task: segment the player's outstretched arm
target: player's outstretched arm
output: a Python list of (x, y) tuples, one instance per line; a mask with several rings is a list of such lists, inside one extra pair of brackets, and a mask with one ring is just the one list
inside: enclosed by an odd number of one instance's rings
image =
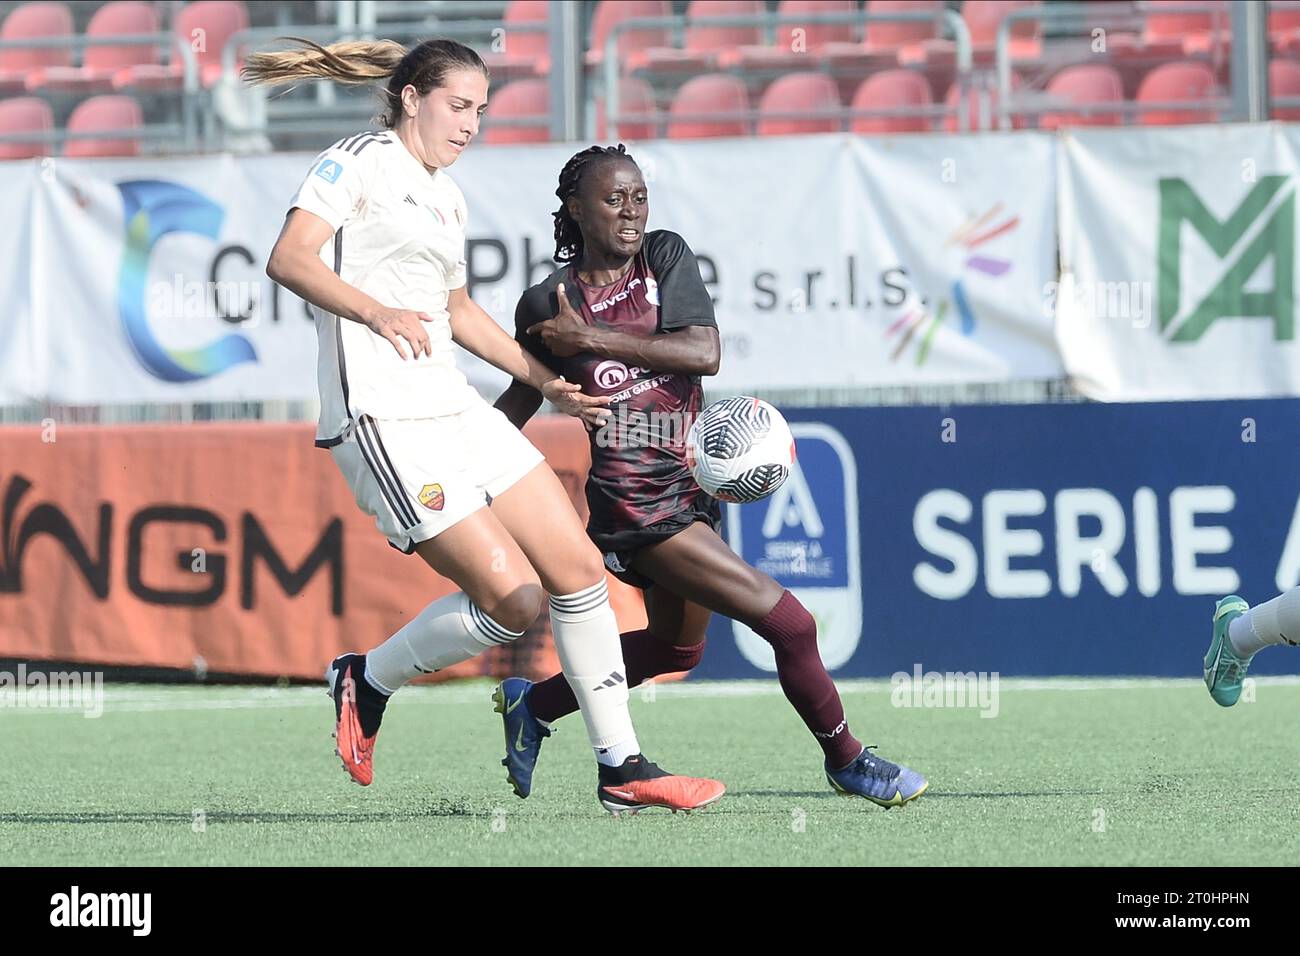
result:
[(449, 292), (448, 309), (453, 339), (464, 348), (537, 391), (564, 413), (583, 418), (586, 423), (600, 423), (605, 415), (609, 397), (583, 395), (579, 384), (567, 382), (525, 349), (521, 344), (507, 334), (487, 313), (470, 298), (465, 286)]
[(539, 390), (548, 382), (557, 378), (556, 373), (534, 357), (512, 338), (468, 295), (466, 286), (450, 291), (447, 305), (452, 336), (455, 342), (475, 355), (510, 375), (515, 379)]

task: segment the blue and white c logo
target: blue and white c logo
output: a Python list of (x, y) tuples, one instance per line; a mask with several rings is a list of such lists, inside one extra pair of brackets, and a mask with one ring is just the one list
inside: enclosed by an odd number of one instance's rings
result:
[(151, 252), (158, 240), (171, 233), (189, 233), (217, 239), (224, 216), (223, 208), (196, 191), (178, 183), (154, 180), (120, 182), (118, 186), (124, 202), (125, 238), (124, 255), (119, 275), (118, 300), (120, 314), (129, 343), (144, 367), (155, 377), (168, 382), (189, 382), (209, 377), (240, 363), (257, 360), (256, 352), (246, 336), (231, 333), (199, 349), (168, 350), (155, 338), (147, 320), (145, 286)]

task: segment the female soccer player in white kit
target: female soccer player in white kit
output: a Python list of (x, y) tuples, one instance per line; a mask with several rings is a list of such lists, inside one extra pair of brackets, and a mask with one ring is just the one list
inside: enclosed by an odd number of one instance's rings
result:
[(613, 813), (654, 805), (689, 810), (718, 800), (725, 788), (716, 781), (669, 775), (642, 757), (627, 707), (628, 695), (618, 629), (608, 598), (601, 556), (588, 539), (562, 486), (539, 452), (470, 386), (455, 366), (453, 342), (538, 390), (564, 411), (596, 421), (605, 402), (585, 396), (529, 354), (469, 297), (466, 289), (464, 196), (446, 173), (477, 132), (488, 94), (488, 71), (475, 51), (452, 40), (429, 40), (408, 51), (393, 41), (352, 42), (251, 55), (244, 73), (251, 82), (269, 84), (323, 77), (350, 84), (387, 80), (383, 129), (345, 137), (316, 158), (297, 194), (267, 264), (267, 275), (312, 304), (318, 333), (321, 412), (316, 444), (329, 449), (357, 499), (395, 548), (420, 557), (463, 590), (436, 601), (368, 654), (343, 654), (326, 672), (336, 707), (338, 753), (351, 778), (365, 786), (373, 780), (373, 748), (387, 698), (406, 682), (517, 639), (539, 614), (549, 591), (553, 635), (563, 670), (578, 697), (598, 763), (598, 799)]

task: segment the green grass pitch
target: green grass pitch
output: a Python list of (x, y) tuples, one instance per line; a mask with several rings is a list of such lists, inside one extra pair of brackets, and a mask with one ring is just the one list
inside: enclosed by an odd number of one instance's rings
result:
[(1212, 703), (1199, 681), (1002, 681), (997, 717), (983, 718), (977, 709), (893, 707), (887, 681), (841, 683), (852, 729), (865, 743), (929, 776), (930, 791), (908, 808), (887, 810), (830, 792), (820, 768), (820, 752), (773, 682), (676, 684), (632, 692), (633, 713), (645, 752), (667, 769), (721, 777), (730, 791), (716, 807), (689, 816), (654, 810), (616, 820), (601, 810), (594, 795), (595, 773), (580, 716), (567, 717), (543, 749), (533, 796), (522, 802), (511, 793), (499, 762), (504, 741), (486, 682), (404, 690), (393, 700), (376, 749), (376, 783), (365, 790), (350, 783), (332, 751), (332, 706), (321, 688), (105, 686), (103, 716), (90, 720), (73, 711), (1, 708), (0, 865), (452, 865), (456, 864), (815, 865), (1293, 865), (1300, 860), (1300, 681), (1260, 679), (1255, 700), (1224, 711)]

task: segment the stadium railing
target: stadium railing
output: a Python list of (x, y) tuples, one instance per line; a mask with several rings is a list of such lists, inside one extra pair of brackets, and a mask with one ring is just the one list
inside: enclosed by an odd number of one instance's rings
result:
[[(1147, 15), (1208, 14), (1213, 18), (1227, 18), (1222, 26), (1232, 29), (1233, 14), (1219, 3), (1190, 1), (1185, 5), (1150, 8), (1144, 3), (1057, 3), (1008, 11), (997, 30), (995, 60), (997, 129), (1012, 129), (1014, 118), (1053, 113), (1087, 116), (1095, 114), (1116, 115), (1130, 121), (1150, 112), (1199, 112), (1211, 109), (1223, 115), (1235, 107), (1235, 97), (1227, 96), (1191, 101), (1122, 101), (1114, 103), (1075, 104), (1050, 95), (1041, 90), (1013, 88), (1013, 58), (1010, 44), (1013, 29), (1018, 23), (1039, 22), (1045, 34), (1075, 33), (1079, 35), (1081, 47), (1090, 50), (1090, 32), (1095, 29), (1139, 32), (1145, 24)], [(1267, 72), (1267, 56), (1251, 56), (1245, 59), (1243, 68), (1234, 67), (1232, 82), (1234, 87), (1245, 79), (1236, 75), (1240, 69)], [(1094, 53), (1085, 60), (1064, 56), (1050, 63), (1053, 74), (1077, 62), (1098, 62)], [(1268, 7), (1300, 7), (1300, 2), (1276, 2)], [(1212, 59), (1222, 52), (1217, 46), (1210, 51)], [(1216, 27), (1211, 34), (1217, 38), (1225, 33)], [(1235, 118), (1267, 119), (1263, 117), (1240, 116)]]
[[(1289, 108), (1293, 110), (1300, 106), (1300, 96), (1291, 95), (1283, 96), (1275, 96), (1270, 84), (1267, 90), (1268, 107), (1270, 111)], [(1268, 35), (1269, 63), (1273, 58), (1294, 59), (1295, 41), (1300, 38), (1300, 34), (1293, 33), (1287, 38), (1289, 42), (1286, 53), (1273, 53), (1274, 42), (1277, 38), (1265, 25)], [(1300, 0), (1272, 0), (1268, 5), (1268, 13), (1287, 10), (1300, 12)], [(1268, 77), (1267, 63), (1264, 69), (1264, 77)]]
[(132, 128), (99, 130), (71, 133), (62, 128), (32, 133), (0, 133), (0, 143), (37, 143), (60, 149), (70, 140), (105, 139), (129, 139), (155, 141), (171, 141), (179, 147), (172, 152), (195, 152), (199, 149), (200, 89), (197, 60), (192, 49), (171, 31), (152, 34), (126, 34), (98, 37), (82, 35), (31, 38), (19, 40), (0, 40), (0, 49), (29, 49), (66, 48), (75, 52), (98, 46), (156, 46), (171, 50), (174, 56), (179, 55), (183, 70), (180, 104), (180, 121), (176, 123), (154, 123)]
[[(614, 24), (605, 40), (603, 54), (603, 84), (607, 107), (607, 121), (610, 138), (617, 139), (619, 122), (644, 122), (642, 117), (619, 113), (619, 80), (624, 65), (618, 57), (618, 40), (622, 34), (639, 29), (668, 28), (678, 33), (693, 25), (713, 27), (757, 26), (763, 28), (769, 40), (780, 26), (838, 25), (845, 24), (864, 26), (873, 22), (929, 22), (936, 18), (931, 11), (873, 13), (868, 9), (853, 12), (781, 15), (772, 13), (700, 18), (693, 20), (685, 16), (631, 18)], [(960, 15), (949, 9), (943, 9), (940, 18), (956, 48), (957, 82), (963, 84), (962, 91), (972, 74), (972, 46), (969, 30)], [(848, 119), (895, 116), (936, 115), (946, 112), (944, 107), (896, 109), (859, 110), (844, 108), (824, 111), (801, 111), (796, 114), (769, 113), (764, 116), (776, 119), (812, 119), (827, 115)], [(742, 114), (721, 112), (693, 117), (685, 115), (681, 118), (689, 121), (693, 118), (723, 121), (734, 119), (754, 120), (756, 113), (752, 110)], [(969, 130), (968, 98), (962, 94), (956, 105), (959, 130)]]
[(495, 15), (502, 14), (509, 5), (508, 0), (423, 0), (417, 4), (407, 0), (357, 0), (357, 20), (385, 24), (390, 20), (409, 22), (413, 13), (423, 9), (428, 17), (440, 24), (449, 18), (483, 19), (482, 12), (487, 11)]
[[(338, 102), (332, 83), (317, 83), (318, 95), (314, 101), (280, 102), (274, 93), (241, 86), (238, 74), (238, 53), (240, 49), (258, 47), (289, 36), (297, 36), (323, 44), (352, 40), (375, 39), (376, 33), (368, 25), (342, 26), (335, 24), (249, 27), (232, 35), (222, 49), (222, 83), (230, 88), (244, 90), (250, 105), (243, 117), (228, 109), (220, 118), (220, 127), (225, 137), (249, 134), (308, 132), (327, 137), (332, 134), (343, 135), (355, 131), (357, 122), (366, 122), (376, 110), (372, 91)], [(501, 20), (458, 20), (439, 24), (433, 29), (428, 22), (383, 22), (382, 38), (400, 41), (427, 38), (435, 28), (437, 35), (464, 41), (476, 40), (502, 27)], [(494, 123), (499, 126), (547, 126), (550, 117), (497, 118)], [(511, 30), (545, 32), (546, 25), (519, 24)]]

